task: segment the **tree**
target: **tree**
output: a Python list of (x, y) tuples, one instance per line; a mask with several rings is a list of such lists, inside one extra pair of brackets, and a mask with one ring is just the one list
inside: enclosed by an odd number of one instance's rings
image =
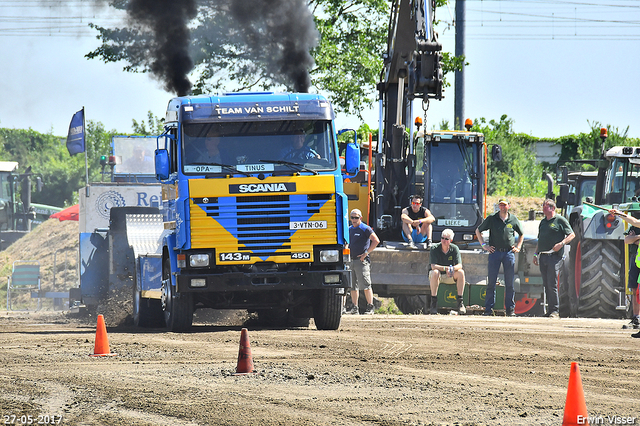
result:
[[(184, 5), (184, 11), (173, 16), (168, 13), (161, 14), (161, 4), (149, 10), (137, 25), (113, 29), (90, 25), (98, 31), (102, 45), (85, 56), (109, 62), (125, 62), (124, 71), (136, 72), (166, 71), (163, 64), (176, 55), (149, 55), (169, 44), (164, 36), (171, 33), (167, 25), (173, 26), (182, 18), (182, 29), (188, 28), (191, 43), (181, 49), (187, 51), (191, 65), (182, 69), (195, 78), (192, 94), (210, 93), (222, 90), (251, 90), (296, 89), (296, 69), (289, 69), (289, 64), (305, 61), (304, 54), (310, 52), (314, 63), (309, 69), (310, 84), (319, 92), (326, 93), (337, 111), (361, 116), (361, 111), (372, 106), (377, 95), (375, 87), (382, 69), (382, 54), (386, 49), (390, 9), (388, 0), (308, 0), (308, 10), (312, 12), (311, 23), (316, 29), (309, 28), (304, 10), (295, 9), (291, 13), (291, 5), (301, 2), (290, 0), (264, 0), (248, 2), (221, 0), (216, 2), (185, 0), (170, 5)], [(445, 53), (443, 69), (447, 72), (461, 67), (465, 60)], [(167, 26), (160, 25), (155, 37), (148, 15), (158, 12), (158, 20), (166, 19)], [(133, 4), (139, 4), (137, 0), (114, 1), (114, 7), (124, 9)], [(177, 84), (166, 82), (166, 89), (173, 92)], [(289, 56), (291, 50), (300, 53), (296, 59)], [(446, 0), (437, 0), (437, 6), (446, 5)], [(191, 11), (191, 4), (196, 4), (196, 11)]]
[(539, 139), (522, 133), (513, 133), (513, 120), (508, 118), (507, 115), (502, 115), (500, 121), (490, 120), (488, 125), (485, 118), (474, 120), (474, 125), (471, 130), (484, 133), (487, 145), (496, 144), (502, 146), (503, 159), (499, 162), (489, 161), (487, 191), (489, 195), (495, 194), (517, 196), (543, 196), (546, 188), (541, 179), (543, 170), (543, 165), (537, 163), (535, 153), (531, 146)]
[(152, 111), (148, 111), (147, 124), (142, 120), (139, 124), (134, 118), (132, 121), (133, 130), (135, 135), (148, 136), (158, 135), (163, 132), (164, 120), (163, 118), (159, 118), (152, 113)]
[[(0, 128), (0, 160), (5, 161), (17, 161), (20, 165), (19, 171), (24, 171), (27, 167), (31, 167), (31, 173), (42, 178), (45, 188), (42, 192), (32, 192), (32, 202), (60, 207), (75, 204), (78, 200), (78, 190), (86, 185), (84, 153), (70, 156), (66, 147), (66, 138), (57, 137), (50, 134), (42, 134), (31, 129), (25, 130)], [(91, 182), (100, 180), (100, 155), (108, 155), (111, 151), (111, 137), (119, 133), (114, 130), (107, 132), (102, 123), (88, 120), (86, 124), (86, 141), (87, 157)]]

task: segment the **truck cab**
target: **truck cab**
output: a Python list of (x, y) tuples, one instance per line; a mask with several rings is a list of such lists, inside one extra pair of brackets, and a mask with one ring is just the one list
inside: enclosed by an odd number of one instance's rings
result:
[[(341, 312), (341, 297), (350, 286), (350, 275), (343, 252), (348, 242), (347, 198), (344, 194), (332, 105), (321, 96), (308, 94), (273, 93), (268, 92), (172, 98), (167, 108), (165, 133), (160, 138), (155, 154), (156, 177), (162, 184), (162, 213), (165, 232), (162, 243), (162, 268), (161, 299), (167, 327), (178, 330), (190, 327), (193, 310), (200, 307), (216, 308), (248, 309), (266, 317), (314, 318), (319, 329), (336, 329), (339, 323)], [(352, 143), (348, 149), (346, 169), (356, 172), (359, 162), (358, 148)]]

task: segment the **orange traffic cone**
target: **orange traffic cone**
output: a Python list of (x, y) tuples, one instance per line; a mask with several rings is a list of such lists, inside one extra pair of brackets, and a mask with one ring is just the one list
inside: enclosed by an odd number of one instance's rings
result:
[(94, 351), (95, 352), (89, 356), (116, 356), (117, 354), (110, 352), (107, 333), (103, 315), (99, 314), (97, 320), (97, 325), (95, 342)]
[(577, 362), (573, 362), (572, 361), (565, 406), (562, 426), (589, 425), (587, 418), (588, 418), (587, 410), (582, 383), (579, 368)]
[(250, 344), (248, 336), (248, 331), (245, 327), (241, 331), (241, 335), (238, 358), (236, 372), (234, 375), (240, 375), (254, 373), (254, 368)]

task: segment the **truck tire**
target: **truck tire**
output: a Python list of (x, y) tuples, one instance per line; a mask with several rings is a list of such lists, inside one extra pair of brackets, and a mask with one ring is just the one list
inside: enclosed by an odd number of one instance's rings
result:
[(622, 315), (616, 309), (618, 298), (616, 287), (620, 281), (621, 262), (622, 254), (618, 241), (583, 239), (576, 244), (575, 255), (571, 256), (573, 261), (573, 274), (575, 291), (572, 296), (571, 288), (569, 292), (570, 300), (573, 296), (571, 308), (576, 310), (577, 316), (595, 318), (618, 318)]
[(313, 311), (315, 324), (318, 330), (337, 330), (340, 324), (343, 298), (342, 295), (336, 293), (336, 289), (320, 289)]
[(168, 258), (164, 260), (162, 273), (163, 277), (161, 292), (161, 304), (166, 328), (170, 331), (178, 332), (182, 331), (186, 331), (190, 329), (192, 325), (194, 308), (192, 295), (189, 293), (176, 294), (172, 285), (170, 277), (171, 271), (170, 261)]
[(135, 326), (140, 327), (147, 327), (152, 328), (164, 326), (164, 319), (161, 301), (156, 299), (150, 299), (141, 297), (141, 292), (137, 285), (134, 286), (133, 303), (133, 321)]
[(425, 314), (429, 305), (428, 302), (430, 296), (426, 295), (402, 295), (394, 297), (394, 301), (399, 310), (404, 314)]

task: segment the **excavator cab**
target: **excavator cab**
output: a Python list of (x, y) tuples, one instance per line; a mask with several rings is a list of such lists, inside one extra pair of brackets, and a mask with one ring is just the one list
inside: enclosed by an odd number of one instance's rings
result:
[(425, 205), (432, 213), (436, 219), (434, 226), (434, 240), (439, 240), (441, 232), (446, 228), (454, 229), (456, 240), (467, 243), (473, 241), (474, 231), (483, 219), (483, 204), (485, 183), (484, 164), (484, 135), (474, 132), (442, 131), (432, 131), (420, 136), (416, 143), (417, 163), (416, 184), (417, 192), (424, 192)]

